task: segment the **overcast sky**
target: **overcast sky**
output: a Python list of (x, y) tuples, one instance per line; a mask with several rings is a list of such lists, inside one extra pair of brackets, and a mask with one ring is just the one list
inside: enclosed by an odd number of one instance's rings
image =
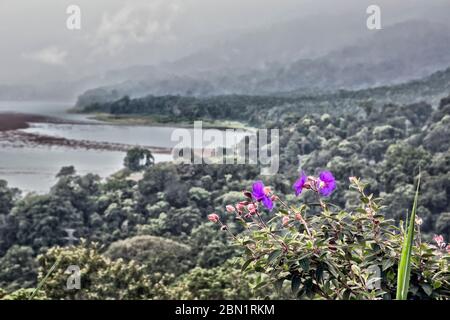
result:
[[(224, 37), (228, 37), (263, 26), (269, 26), (276, 23), (313, 15), (324, 16), (316, 23), (327, 24), (326, 16), (330, 14), (342, 15), (344, 20), (350, 16), (360, 15), (363, 23), (366, 17), (365, 9), (370, 4), (379, 4), (382, 8), (382, 20), (385, 24), (412, 17), (428, 18), (446, 4), (448, 9), (450, 0), (385, 0), (381, 1), (349, 0), (97, 0), (41, 0), (37, 1), (23, 0), (0, 0), (0, 84), (31, 83), (36, 81), (61, 80), (78, 77), (137, 64), (156, 64), (163, 61), (174, 60)], [(81, 31), (69, 31), (66, 27), (66, 10), (69, 5), (78, 5), (81, 9)], [(366, 26), (361, 22), (361, 29)]]

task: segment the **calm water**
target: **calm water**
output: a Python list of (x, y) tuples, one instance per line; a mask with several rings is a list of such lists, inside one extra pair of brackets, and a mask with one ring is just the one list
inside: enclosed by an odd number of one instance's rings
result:
[[(62, 147), (36, 146), (20, 146), (14, 145), (0, 146), (0, 178), (8, 181), (11, 186), (17, 187), (27, 192), (45, 193), (56, 181), (55, 176), (62, 166), (74, 165), (78, 173), (93, 173), (106, 177), (122, 168), (122, 164), (125, 154), (120, 152), (74, 149)], [(78, 140), (86, 140), (98, 142), (120, 143), (138, 145), (160, 147), (173, 147), (177, 142), (171, 141), (171, 134), (176, 128), (168, 127), (130, 126), (103, 124), (99, 122), (87, 119), (87, 115), (70, 114), (64, 112), (72, 106), (72, 103), (38, 102), (0, 102), (0, 112), (11, 112), (26, 113), (50, 116), (68, 120), (90, 122), (83, 124), (56, 124), (44, 123), (32, 124), (30, 128), (23, 130), (27, 132)], [(156, 162), (173, 160), (170, 155), (161, 154), (154, 154)]]
[(29, 128), (22, 130), (26, 132), (77, 140), (84, 140), (114, 143), (118, 143), (158, 147), (173, 147), (177, 142), (172, 142), (170, 138), (172, 133), (176, 128), (168, 127), (133, 126), (102, 124), (88, 124), (84, 125), (74, 124), (62, 124), (36, 123)]

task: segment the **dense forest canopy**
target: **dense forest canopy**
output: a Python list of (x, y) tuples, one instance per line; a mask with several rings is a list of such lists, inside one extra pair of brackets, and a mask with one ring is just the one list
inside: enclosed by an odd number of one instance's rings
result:
[[(238, 202), (244, 189), (260, 176), (259, 167), (250, 165), (194, 165), (146, 161), (141, 167), (139, 158), (153, 159), (151, 155), (137, 149), (126, 155), (125, 164), (127, 168), (103, 181), (94, 174), (78, 175), (74, 168), (63, 168), (58, 176), (58, 181), (47, 195), (28, 194), (21, 196), (19, 190), (9, 188), (5, 181), (0, 181), (0, 285), (5, 294), (21, 288), (32, 288), (58, 256), (62, 256), (65, 265), (71, 265), (80, 254), (93, 269), (87, 272), (89, 279), (78, 296), (62, 291), (59, 286), (65, 274), (57, 274), (45, 288), (42, 298), (247, 298), (275, 294), (261, 291), (251, 285), (255, 275), (243, 275), (235, 269), (235, 259), (241, 255), (240, 248), (229, 245), (226, 233), (213, 231), (206, 217), (212, 212), (225, 210), (225, 205)], [(304, 100), (305, 106), (317, 104), (317, 110), (310, 112), (298, 104), (303, 100), (298, 97), (228, 96), (201, 98), (170, 96), (133, 99), (126, 97), (111, 103), (89, 105), (83, 111), (106, 112), (115, 115), (149, 115), (170, 121), (184, 119), (238, 120), (258, 127), (280, 128), (280, 173), (264, 179), (267, 185), (293, 201), (292, 183), (298, 175), (299, 166), (308, 173), (316, 174), (320, 168), (332, 171), (338, 186), (330, 201), (341, 207), (350, 206), (358, 200), (346, 187), (349, 176), (358, 176), (368, 183), (368, 191), (383, 199), (382, 214), (397, 221), (404, 219), (414, 196), (414, 180), (420, 169), (423, 183), (418, 211), (424, 240), (431, 241), (433, 234), (442, 234), (446, 240), (450, 238), (450, 97), (442, 99), (436, 106), (423, 102), (408, 104), (383, 103), (384, 99), (360, 99), (361, 93), (342, 92), (327, 97), (328, 105), (321, 104), (325, 96)], [(231, 214), (223, 221), (237, 232), (242, 231)], [(108, 279), (118, 272), (129, 280), (124, 288), (119, 277), (111, 284)], [(139, 181), (126, 178), (133, 170), (142, 170), (143, 178)], [(77, 239), (74, 247), (67, 242), (69, 229)], [(11, 296), (20, 298), (28, 292), (18, 290)], [(347, 107), (338, 112), (339, 105)], [(399, 88), (392, 87), (390, 94)], [(328, 99), (341, 96), (334, 101)]]

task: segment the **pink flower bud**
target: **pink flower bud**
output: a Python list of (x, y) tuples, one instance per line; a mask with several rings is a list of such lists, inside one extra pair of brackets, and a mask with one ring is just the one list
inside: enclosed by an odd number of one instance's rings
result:
[(214, 213), (208, 215), (208, 220), (214, 223), (217, 223), (220, 219), (218, 215)]
[(267, 186), (265, 187), (264, 188), (264, 193), (265, 195), (269, 195), (271, 192), (271, 188)]
[(295, 219), (298, 221), (302, 221), (303, 219), (301, 214), (300, 213), (296, 213), (295, 215)]
[(434, 235), (433, 239), (439, 247), (441, 246), (444, 241), (444, 239), (442, 235)]
[(278, 200), (278, 197), (276, 195), (272, 195), (271, 198), (272, 201), (274, 202)]
[(252, 214), (256, 213), (257, 209), (256, 205), (252, 203), (247, 206), (248, 211)]
[(245, 205), (241, 203), (237, 203), (239, 204), (236, 204), (236, 208), (238, 212), (243, 213), (241, 212), (245, 209)]
[(283, 226), (287, 226), (288, 225), (290, 220), (288, 216), (284, 216), (282, 219), (282, 222)]
[(231, 205), (227, 205), (226, 208), (227, 212), (232, 213), (234, 213), (236, 211), (235, 207)]

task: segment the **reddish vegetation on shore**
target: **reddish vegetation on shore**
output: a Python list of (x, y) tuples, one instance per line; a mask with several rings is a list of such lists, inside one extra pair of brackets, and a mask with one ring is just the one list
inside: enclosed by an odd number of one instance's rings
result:
[(25, 129), (29, 127), (29, 123), (32, 122), (38, 123), (39, 122), (57, 122), (57, 119), (50, 119), (52, 118), (42, 116), (29, 114), (9, 113), (0, 113), (0, 131), (8, 131), (12, 130)]

